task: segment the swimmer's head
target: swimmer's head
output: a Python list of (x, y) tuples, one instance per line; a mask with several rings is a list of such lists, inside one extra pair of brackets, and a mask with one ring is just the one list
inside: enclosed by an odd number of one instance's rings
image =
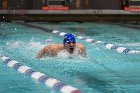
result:
[(74, 42), (74, 44), (76, 40), (75, 39), (74, 35), (73, 35), (69, 33), (67, 34), (65, 34), (64, 37), (63, 44), (71, 42)]

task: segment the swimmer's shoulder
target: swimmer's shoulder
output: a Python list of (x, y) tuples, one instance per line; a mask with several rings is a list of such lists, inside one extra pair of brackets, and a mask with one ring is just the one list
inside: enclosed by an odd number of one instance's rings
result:
[(76, 43), (76, 45), (78, 48), (83, 50), (84, 48), (85, 50), (85, 46), (84, 45), (80, 43)]
[(44, 48), (47, 48), (52, 50), (59, 49), (63, 49), (64, 48), (63, 44), (50, 44)]

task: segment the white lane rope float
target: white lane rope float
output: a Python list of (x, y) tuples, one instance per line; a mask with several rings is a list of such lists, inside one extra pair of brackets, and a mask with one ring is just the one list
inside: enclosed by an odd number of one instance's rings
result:
[[(105, 43), (102, 41), (97, 41), (93, 39), (84, 37), (82, 36), (76, 36), (78, 39), (83, 40), (86, 42), (91, 43), (96, 43), (106, 45), (104, 46), (108, 49), (115, 50), (120, 53), (124, 53), (133, 54), (140, 54), (140, 51), (138, 50), (131, 50), (127, 48), (114, 45), (113, 44)], [(63, 37), (66, 33), (65, 32), (61, 32), (57, 30), (53, 30), (52, 33), (55, 34), (56, 34)]]
[(41, 82), (42, 83), (43, 83), (48, 86), (48, 87), (53, 88), (63, 93), (81, 93), (80, 90), (79, 90), (76, 88), (69, 85), (65, 84), (62, 82), (56, 79), (49, 77), (44, 74), (40, 72), (36, 71), (33, 69), (27, 66), (25, 66), (16, 61), (11, 59), (8, 57), (0, 55), (0, 57), (3, 62), (3, 63), (12, 68), (20, 72), (21, 73), (26, 74), (26, 75), (31, 77)]
[[(106, 70), (118, 77), (119, 77), (125, 80), (124, 81), (128, 83), (134, 84), (134, 81), (133, 80), (127, 80), (127, 79), (125, 79), (124, 77), (115, 71), (109, 68), (109, 67), (107, 67), (105, 65), (92, 58), (92, 60), (94, 60), (95, 63), (99, 64), (102, 67)], [(84, 37), (81, 36), (77, 36), (77, 38), (81, 39), (81, 40), (85, 40), (86, 42), (89, 42), (89, 43), (99, 43), (99, 44), (105, 44), (102, 41), (96, 41), (92, 39), (89, 39), (89, 38), (86, 39), (87, 38), (83, 39)], [(65, 32), (61, 32), (57, 30), (52, 31), (53, 34), (56, 34), (62, 37), (66, 34)], [(125, 50), (123, 52), (120, 52), (118, 51), (119, 53), (128, 53), (129, 51), (128, 52)], [(115, 45), (111, 47), (116, 47)], [(107, 48), (108, 46), (106, 46)], [(132, 51), (130, 50), (130, 51)], [(118, 46), (117, 46), (118, 47)], [(120, 47), (121, 48), (121, 47)], [(119, 50), (119, 49), (118, 49)], [(121, 50), (122, 51), (122, 50)], [(140, 52), (140, 51), (139, 51)]]
[[(93, 44), (94, 43), (101, 44), (105, 45), (105, 47), (112, 50), (116, 50), (120, 53), (136, 54), (140, 54), (140, 51), (136, 50), (132, 50), (122, 47), (117, 46), (112, 44), (101, 42), (103, 41), (97, 41), (93, 39), (84, 37), (82, 36), (77, 36), (78, 39), (83, 40), (86, 42)], [(57, 30), (52, 30), (47, 28), (34, 25), (30, 24), (28, 24), (20, 23), (20, 24), (35, 28), (43, 30), (43, 31), (52, 33), (58, 35), (56, 36), (61, 36), (63, 39), (63, 37), (66, 33), (65, 32), (61, 32)], [(129, 83), (134, 84), (134, 81), (132, 80), (128, 80), (124, 78), (126, 77), (124, 77), (115, 71), (111, 69), (108, 67), (107, 68), (104, 64), (97, 62), (99, 61), (94, 60), (94, 62), (98, 64), (105, 69), (111, 73), (112, 73), (116, 76), (121, 78), (124, 79), (125, 82)], [(75, 93), (80, 93), (78, 92), (77, 92)]]
[[(113, 50), (115, 50), (120, 53), (133, 54), (140, 54), (140, 50), (133, 50), (123, 47), (108, 43), (106, 43), (102, 41), (98, 41), (91, 38), (89, 38), (81, 36), (76, 36), (78, 39), (83, 40), (86, 42), (93, 44), (93, 43), (102, 44), (108, 49)], [(52, 30), (45, 27), (42, 27), (30, 24), (22, 23), (18, 23), (24, 25), (31, 27), (40, 29), (46, 32), (47, 31), (48, 32), (52, 32), (50, 33), (56, 34), (62, 37), (66, 34), (65, 32), (61, 32), (57, 30)]]
[[(117, 72), (116, 71), (111, 69), (108, 67), (107, 67), (103, 64), (96, 60), (92, 58), (91, 58), (94, 62), (94, 63), (98, 64), (103, 68), (112, 74), (113, 74), (117, 77), (119, 77), (123, 79), (124, 79), (124, 81), (128, 83), (135, 84), (133, 80), (129, 80), (125, 79), (125, 77), (121, 75)], [(34, 66), (35, 68), (40, 69), (34, 65), (30, 63), (30, 65)], [(17, 59), (20, 59), (25, 60), (21, 58), (17, 55), (18, 56), (14, 56), (19, 58)], [(42, 72), (45, 72), (43, 71), (39, 70)], [(5, 50), (4, 48), (3, 50)], [(29, 51), (28, 50), (28, 52), (29, 52)], [(11, 53), (12, 53), (12, 52), (11, 51)], [(28, 63), (29, 63), (29, 62), (28, 61)]]

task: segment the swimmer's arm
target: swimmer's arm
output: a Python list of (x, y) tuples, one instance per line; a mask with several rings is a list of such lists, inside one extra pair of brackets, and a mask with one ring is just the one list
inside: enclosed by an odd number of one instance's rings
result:
[(83, 57), (87, 57), (87, 55), (85, 47), (84, 48), (82, 54)]
[(40, 59), (48, 50), (48, 49), (49, 48), (45, 47), (39, 51), (36, 56), (36, 58)]
[(86, 50), (85, 46), (83, 44), (79, 43), (77, 43), (78, 48), (80, 49), (80, 53), (83, 57), (87, 57)]
[(83, 57), (87, 57), (85, 46), (81, 46), (81, 54)]

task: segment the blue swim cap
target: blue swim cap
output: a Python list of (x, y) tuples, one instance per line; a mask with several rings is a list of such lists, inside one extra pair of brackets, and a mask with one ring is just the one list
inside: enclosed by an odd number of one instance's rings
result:
[(67, 42), (71, 41), (75, 41), (75, 39), (74, 35), (73, 35), (69, 33), (67, 34), (65, 34), (64, 37), (63, 44), (65, 44)]

